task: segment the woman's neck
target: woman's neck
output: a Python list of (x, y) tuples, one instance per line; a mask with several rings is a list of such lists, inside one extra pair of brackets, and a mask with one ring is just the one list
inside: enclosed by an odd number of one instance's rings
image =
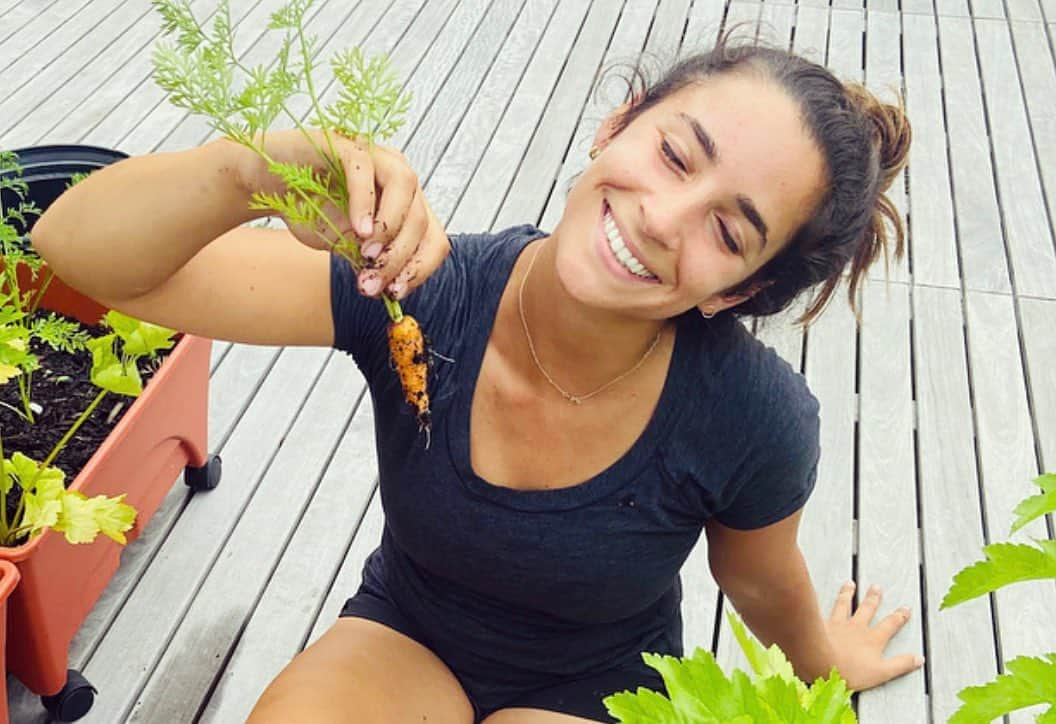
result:
[[(563, 390), (576, 395), (587, 394), (652, 358), (663, 359), (662, 350), (667, 348), (664, 331), (669, 325), (663, 320), (638, 320), (614, 311), (588, 307), (572, 297), (561, 283), (556, 270), (557, 238), (550, 237), (533, 242), (520, 257), (506, 290), (506, 323), (512, 335), (520, 337), (520, 343), (513, 345), (521, 362), (518, 366), (528, 370), (529, 375), (542, 377), (540, 366)], [(633, 381), (633, 375), (627, 375), (628, 382)]]

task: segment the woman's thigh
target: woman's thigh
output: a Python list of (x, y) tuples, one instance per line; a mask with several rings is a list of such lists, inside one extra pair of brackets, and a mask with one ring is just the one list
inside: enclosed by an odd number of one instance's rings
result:
[(458, 681), (444, 663), (423, 645), (386, 626), (363, 618), (347, 617), (340, 619), (317, 641), (294, 658), (263, 693), (250, 716), (247, 724), (267, 724), (300, 721), (324, 724), (347, 722), (363, 723), (420, 722), (427, 721), (431, 724), (472, 724), (473, 708)]

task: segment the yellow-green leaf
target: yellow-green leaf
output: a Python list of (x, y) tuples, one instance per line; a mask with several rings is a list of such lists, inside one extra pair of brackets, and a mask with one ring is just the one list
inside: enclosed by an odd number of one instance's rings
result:
[(67, 491), (61, 496), (62, 510), (58, 520), (53, 526), (54, 530), (64, 534), (68, 542), (76, 544), (93, 542), (99, 531), (99, 527), (96, 521), (94, 507), (84, 494), (76, 491)]
[[(964, 703), (949, 720), (949, 724), (986, 724), (1008, 713), (1027, 707), (1046, 703), (1056, 708), (1056, 654), (1048, 654), (1043, 657), (1019, 657), (1006, 664), (1007, 674), (1000, 675), (994, 680), (982, 686), (969, 687), (959, 692), (958, 696)], [(1053, 716), (1053, 708), (1050, 708), (1039, 721)]]
[(941, 610), (994, 591), (1006, 585), (1018, 582), (1048, 578), (1056, 578), (1056, 540), (1039, 540), (1036, 547), (1027, 544), (995, 543), (982, 548), (986, 559), (965, 568), (955, 575), (952, 585), (940, 605)]
[(93, 356), (93, 366), (91, 370), (91, 380), (96, 386), (111, 392), (133, 396), (138, 396), (142, 391), (142, 382), (135, 364), (124, 365), (114, 352), (113, 346), (115, 335), (107, 335), (87, 342), (87, 345)]
[(1047, 513), (1056, 512), (1056, 474), (1049, 473), (1038, 477), (1033, 482), (1042, 488), (1042, 493), (1023, 500), (1015, 509), (1017, 517), (1012, 526), (1011, 533), (1015, 532), (1033, 520)]
[(95, 496), (89, 501), (93, 504), (95, 519), (100, 532), (123, 545), (127, 543), (124, 533), (132, 528), (136, 515), (136, 510), (131, 506), (123, 502), (126, 496), (122, 495), (114, 498), (103, 496)]

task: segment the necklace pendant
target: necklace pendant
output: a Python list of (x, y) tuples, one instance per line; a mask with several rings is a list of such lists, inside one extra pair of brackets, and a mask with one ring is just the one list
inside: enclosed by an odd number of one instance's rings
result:
[(583, 400), (581, 397), (575, 395), (569, 394), (565, 394), (568, 401), (576, 405), (582, 404)]

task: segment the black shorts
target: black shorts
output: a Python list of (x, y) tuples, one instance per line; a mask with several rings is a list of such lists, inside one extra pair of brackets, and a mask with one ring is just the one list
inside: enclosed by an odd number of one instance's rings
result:
[[(614, 722), (601, 701), (610, 694), (626, 690), (633, 691), (642, 686), (665, 693), (663, 681), (659, 674), (642, 662), (638, 665), (616, 668), (557, 683), (548, 682), (537, 687), (525, 687), (514, 691), (508, 686), (492, 686), (480, 678), (468, 676), (465, 672), (453, 671), (474, 708), (476, 723), (498, 710), (513, 707), (533, 708), (563, 713), (602, 722)], [(383, 592), (365, 584), (354, 596), (346, 601), (340, 616), (365, 618), (387, 626), (430, 648), (418, 628), (386, 598)], [(434, 651), (442, 661), (444, 656)]]

